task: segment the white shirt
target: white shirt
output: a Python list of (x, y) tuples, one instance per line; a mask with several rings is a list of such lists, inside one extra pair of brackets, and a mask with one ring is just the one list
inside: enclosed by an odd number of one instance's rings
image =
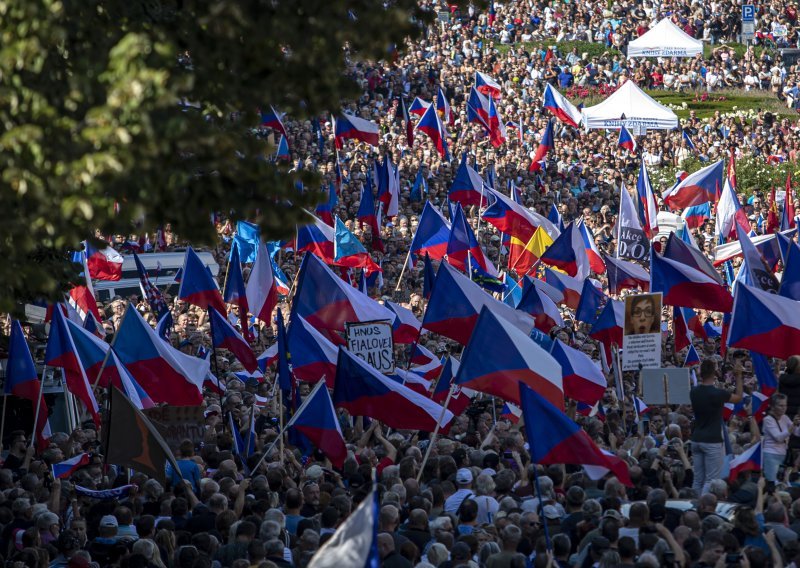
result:
[(462, 503), (466, 499), (474, 495), (473, 491), (470, 489), (460, 488), (452, 495), (446, 499), (444, 509), (445, 513), (449, 513), (456, 514)]

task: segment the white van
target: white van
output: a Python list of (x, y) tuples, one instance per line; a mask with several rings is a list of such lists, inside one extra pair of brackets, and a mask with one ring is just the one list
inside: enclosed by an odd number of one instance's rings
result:
[[(185, 252), (169, 252), (167, 253), (144, 253), (138, 255), (146, 271), (151, 282), (161, 289), (171, 294), (178, 293), (178, 284), (175, 280), (175, 275), (184, 266)], [(135, 295), (142, 296), (139, 278), (133, 255), (124, 255), (123, 260), (121, 280), (117, 281), (97, 281), (93, 283), (97, 301), (105, 302), (116, 296), (126, 298)], [(195, 252), (216, 279), (220, 268), (211, 252)]]

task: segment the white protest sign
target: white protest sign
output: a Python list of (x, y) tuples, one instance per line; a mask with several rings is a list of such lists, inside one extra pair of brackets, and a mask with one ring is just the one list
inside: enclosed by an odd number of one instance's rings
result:
[(622, 358), (622, 367), (624, 371), (638, 370), (644, 367), (652, 368), (661, 366), (661, 318), (662, 298), (661, 293), (655, 294), (639, 294), (625, 297), (625, 317)]
[(391, 323), (386, 320), (366, 322), (346, 322), (346, 335), (348, 350), (382, 373), (391, 374), (395, 372), (394, 350)]

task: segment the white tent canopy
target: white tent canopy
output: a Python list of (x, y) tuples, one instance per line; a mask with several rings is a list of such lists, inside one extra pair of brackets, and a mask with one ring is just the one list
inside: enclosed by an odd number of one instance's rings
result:
[(585, 130), (596, 129), (619, 129), (623, 125), (632, 132), (641, 135), (647, 130), (666, 130), (678, 128), (678, 118), (672, 110), (656, 101), (644, 92), (632, 81), (628, 80), (609, 97), (599, 104), (582, 110), (582, 119)]
[(664, 18), (650, 30), (640, 37), (628, 43), (627, 58), (642, 57), (692, 57), (703, 52), (703, 45), (701, 41), (691, 37), (678, 27), (668, 18)]

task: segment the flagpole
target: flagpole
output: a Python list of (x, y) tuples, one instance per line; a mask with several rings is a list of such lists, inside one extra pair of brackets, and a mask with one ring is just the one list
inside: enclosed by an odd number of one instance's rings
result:
[[(211, 337), (212, 357), (213, 372), (216, 380), (220, 398), (220, 402), (222, 402), (222, 391), (220, 383), (218, 367), (216, 348), (214, 340), (214, 328), (213, 319), (209, 312), (209, 329)], [(209, 310), (214, 308), (209, 305)]]
[(420, 480), (426, 464), (428, 460), (434, 444), (443, 419), (445, 415), (455, 387), (451, 385), (449, 391), (438, 420), (437, 421), (435, 428), (431, 436), (427, 449), (416, 478), (417, 483)]
[(119, 331), (123, 326), (128, 310), (128, 304), (118, 325), (115, 330), (114, 336), (109, 349), (107, 350), (104, 358), (92, 387), (93, 394), (96, 392), (99, 381), (106, 366), (113, 349), (119, 336)]
[(280, 435), (279, 433), (280, 451), (281, 461), (283, 461), (284, 451), (284, 413), (282, 391), (279, 387), (278, 392), (278, 399), (279, 421)]
[(400, 274), (398, 278), (398, 282), (396, 288), (395, 287), (395, 292), (399, 291), (402, 280), (404, 274), (410, 258), (411, 253), (411, 249), (409, 249), (404, 263)]
[[(281, 427), (279, 435), (263, 453), (260, 459), (251, 470), (250, 475), (251, 477), (258, 469), (268, 454), (272, 451), (280, 439), (282, 447), (283, 443), (283, 438), (284, 430), (289, 428), (293, 423), (295, 416), (299, 416), (312, 399), (317, 390), (326, 384), (324, 375), (322, 378), (307, 396), (303, 402), (286, 425)], [(280, 456), (283, 456), (282, 451)]]
[(3, 401), (2, 414), (2, 418), (0, 422), (0, 455), (2, 452), (3, 446), (2, 442), (4, 438), (5, 421), (6, 415), (8, 394), (4, 394)]
[[(34, 417), (33, 430), (33, 434), (31, 437), (30, 445), (29, 448), (33, 446), (37, 437), (37, 431), (38, 420), (42, 404), (41, 403), (43, 394), (44, 382), (44, 378), (46, 374), (47, 365), (45, 365), (43, 369), (42, 376), (40, 384), (39, 394), (35, 402), (36, 406), (36, 409)], [(4, 403), (4, 412), (5, 410), (5, 401)]]
[[(544, 529), (547, 551), (552, 550), (548, 526), (547, 525), (547, 520), (544, 514), (544, 508), (537, 467), (538, 464), (533, 463), (533, 471), (535, 488), (538, 500), (538, 511), (540, 516), (540, 520)], [(531, 444), (530, 439), (528, 444)]]

